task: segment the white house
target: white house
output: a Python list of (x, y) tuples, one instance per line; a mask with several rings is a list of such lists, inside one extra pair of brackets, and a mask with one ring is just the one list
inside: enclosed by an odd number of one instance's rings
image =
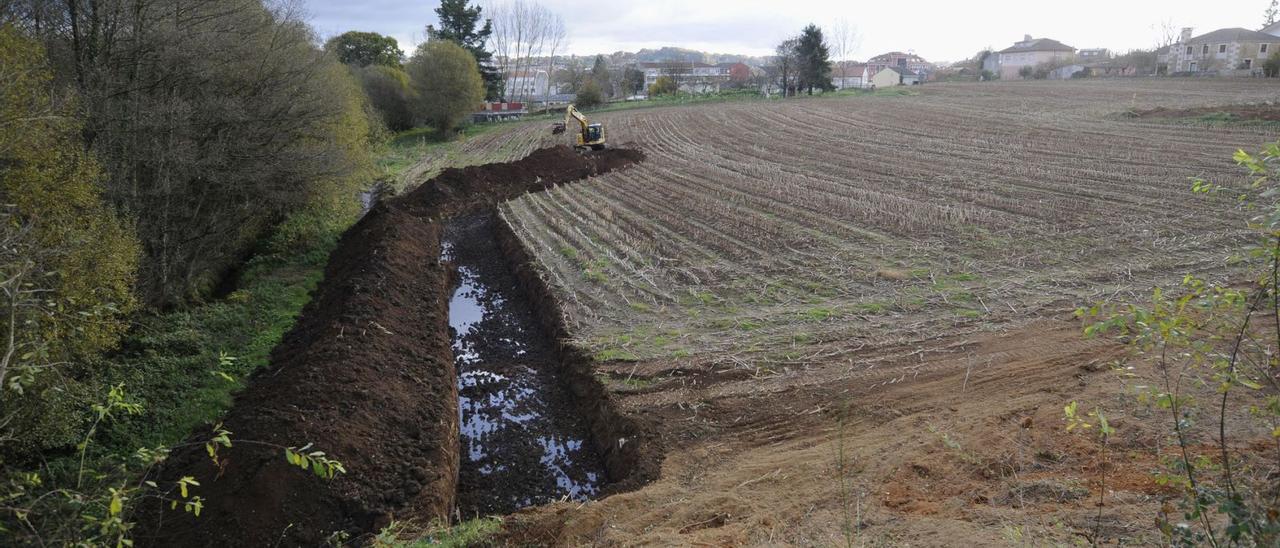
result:
[(836, 89), (845, 89), (864, 88), (870, 86), (869, 69), (867, 64), (851, 62), (838, 63), (832, 69), (832, 82)]
[(998, 52), (999, 75), (1001, 79), (1008, 80), (1021, 78), (1019, 72), (1025, 67), (1035, 67), (1042, 64), (1063, 62), (1073, 59), (1075, 55), (1075, 49), (1053, 39), (1043, 38), (1036, 39), (1027, 34), (1022, 41), (1017, 42), (1012, 46)]

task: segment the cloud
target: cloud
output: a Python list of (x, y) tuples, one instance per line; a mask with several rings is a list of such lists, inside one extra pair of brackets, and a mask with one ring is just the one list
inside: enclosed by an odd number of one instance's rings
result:
[[(994, 0), (959, 2), (952, 0), (913, 0), (871, 3), (842, 0), (645, 0), (584, 3), (578, 0), (540, 0), (543, 5), (564, 17), (570, 36), (569, 52), (581, 55), (666, 46), (675, 46), (719, 53), (767, 55), (775, 44), (811, 22), (828, 28), (842, 17), (858, 28), (862, 37), (859, 56), (863, 58), (891, 50), (914, 51), (932, 60), (955, 60), (967, 57), (987, 46), (1004, 47), (1026, 34), (1051, 37), (1079, 48), (1106, 47), (1119, 51), (1153, 46), (1159, 38), (1159, 25), (1194, 26), (1201, 32), (1223, 27), (1259, 27), (1266, 3), (1253, 0), (1217, 0), (1211, 10), (1194, 0), (1078, 0), (1067, 7), (1047, 11), (1046, 5), (1018, 0)], [(304, 0), (313, 25), (324, 38), (350, 30), (374, 31), (393, 36), (408, 53), (423, 39), (425, 25), (436, 23), (435, 3), (421, 0)]]

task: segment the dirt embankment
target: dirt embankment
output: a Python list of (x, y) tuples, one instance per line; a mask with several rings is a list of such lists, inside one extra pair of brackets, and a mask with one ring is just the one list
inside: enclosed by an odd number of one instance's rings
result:
[(1225, 122), (1240, 121), (1275, 122), (1280, 120), (1280, 105), (1268, 104), (1247, 104), (1243, 105), (1227, 105), (1208, 107), (1184, 108), (1168, 108), (1162, 107), (1146, 110), (1129, 111), (1126, 116), (1132, 118), (1144, 119), (1185, 120), (1190, 119), (1195, 120)]
[[(151, 545), (317, 545), (339, 530), (353, 536), (375, 531), (393, 519), (446, 519), (453, 507), (459, 463), (456, 376), (448, 331), (449, 269), (440, 262), (440, 218), (496, 204), (506, 199), (626, 166), (644, 158), (642, 153), (621, 148), (582, 156), (563, 146), (540, 150), (517, 162), (448, 170), (409, 193), (378, 205), (346, 233), (330, 259), (324, 278), (296, 325), (272, 354), (271, 365), (253, 376), (222, 424), (232, 432), (234, 447), (221, 450), (219, 466), (204, 453), (208, 430), (195, 433), (187, 446), (177, 447), (159, 476), (162, 487), (185, 475), (201, 482), (192, 494), (201, 496), (205, 506), (200, 518), (158, 503), (143, 508), (138, 541)], [(328, 482), (286, 463), (282, 448), (310, 444), (343, 463), (348, 472)], [(616, 449), (608, 459), (610, 477), (626, 478), (624, 463)], [(626, 418), (609, 415), (612, 406), (601, 399), (597, 412), (628, 425)], [(604, 395), (604, 389), (574, 389), (582, 396)], [(613, 433), (600, 419), (592, 419), (593, 429)], [(610, 437), (607, 444), (629, 446)], [(623, 427), (618, 435), (637, 436)]]

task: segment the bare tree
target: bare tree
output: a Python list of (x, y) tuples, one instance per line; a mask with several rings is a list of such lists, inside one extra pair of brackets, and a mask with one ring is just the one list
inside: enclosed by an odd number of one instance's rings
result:
[(1156, 46), (1157, 50), (1171, 45), (1177, 42), (1179, 38), (1179, 31), (1171, 19), (1166, 19), (1160, 22), (1156, 30), (1158, 31), (1158, 42)]
[[(507, 0), (489, 5), (484, 10), (491, 15), (493, 25), (492, 46), (506, 74), (519, 78), (536, 78), (535, 68), (542, 66), (542, 61), (547, 58), (549, 90), (555, 54), (567, 45), (567, 30), (560, 15), (535, 2), (526, 0)], [(527, 100), (529, 86), (520, 86), (513, 95), (508, 89), (505, 99), (516, 101)]]
[(832, 47), (832, 53), (839, 65), (842, 88), (847, 79), (847, 66), (850, 58), (860, 47), (861, 36), (855, 25), (850, 24), (846, 18), (839, 18), (832, 26), (827, 36)]

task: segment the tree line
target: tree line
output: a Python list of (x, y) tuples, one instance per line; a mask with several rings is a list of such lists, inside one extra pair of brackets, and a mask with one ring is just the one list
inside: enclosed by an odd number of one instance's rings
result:
[[(445, 0), (437, 11), (440, 22), (408, 59), (392, 38), (354, 31), (321, 43), (291, 2), (271, 0), (12, 0), (0, 3), (0, 472), (0, 538), (21, 531), (56, 545), (110, 532), (127, 535), (108, 493), (86, 494), (79, 485), (53, 484), (44, 466), (85, 446), (104, 415), (127, 408), (112, 380), (131, 376), (112, 369), (139, 362), (110, 357), (131, 351), (120, 342), (150, 336), (132, 331), (161, 314), (179, 316), (219, 297), (218, 291), (273, 234), (290, 230), (305, 238), (319, 226), (348, 226), (360, 213), (359, 195), (380, 177), (373, 158), (391, 131), (426, 124), (448, 134), (490, 94), (501, 93), (502, 78), (485, 55), (491, 27), (464, 0)], [(63, 501), (73, 514), (48, 530), (22, 513), (20, 500)], [(142, 399), (182, 399), (186, 394), (143, 394)]]

